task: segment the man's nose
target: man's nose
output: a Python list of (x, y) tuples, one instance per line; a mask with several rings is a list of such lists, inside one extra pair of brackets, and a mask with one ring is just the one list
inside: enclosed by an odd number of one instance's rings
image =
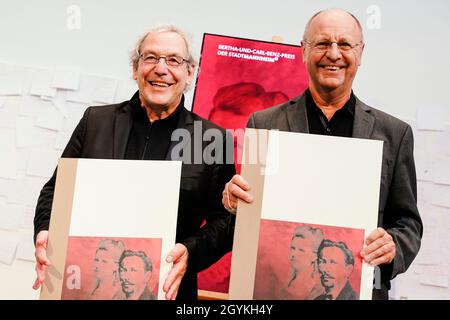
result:
[(168, 67), (164, 58), (160, 58), (158, 62), (155, 66), (155, 72), (160, 75), (165, 74), (167, 73)]
[(335, 61), (341, 58), (342, 54), (337, 44), (338, 43), (332, 42), (330, 47), (327, 51), (327, 53), (326, 55), (330, 60)]

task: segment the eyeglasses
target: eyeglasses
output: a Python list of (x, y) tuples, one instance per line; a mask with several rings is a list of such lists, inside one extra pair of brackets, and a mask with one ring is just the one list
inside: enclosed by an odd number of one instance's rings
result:
[(304, 42), (310, 46), (314, 50), (320, 52), (325, 52), (331, 49), (332, 45), (335, 43), (340, 51), (343, 52), (347, 52), (352, 50), (358, 46), (362, 44), (362, 42), (361, 42), (354, 44), (344, 41), (339, 42), (331, 41), (323, 41), (311, 42), (304, 40)]
[(144, 64), (148, 64), (155, 65), (159, 63), (160, 59), (164, 59), (167, 66), (174, 67), (178, 67), (182, 65), (184, 63), (189, 61), (179, 56), (174, 55), (170, 56), (157, 56), (153, 54), (149, 53), (150, 54), (140, 54), (139, 56), (142, 61)]

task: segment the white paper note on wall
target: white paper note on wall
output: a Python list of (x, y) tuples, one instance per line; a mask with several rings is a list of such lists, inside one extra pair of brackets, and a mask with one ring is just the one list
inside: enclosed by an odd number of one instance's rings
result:
[(45, 177), (49, 178), (53, 173), (53, 172), (56, 167), (60, 154), (60, 152), (53, 149), (47, 148), (33, 148), (31, 151), (27, 169), (27, 174), (32, 176)]
[(22, 234), (19, 241), (17, 250), (16, 259), (19, 259), (29, 261), (35, 261), (34, 251), (33, 236), (33, 232), (29, 231), (27, 231)]
[(434, 164), (434, 168), (432, 169), (434, 174), (434, 181), (435, 183), (448, 185), (450, 189), (450, 156), (443, 154), (439, 154), (434, 156), (435, 159)]
[(114, 102), (114, 100), (117, 88), (117, 80), (115, 79), (98, 77), (94, 77), (94, 82), (93, 86), (97, 89), (93, 91), (92, 100), (96, 102), (105, 103), (109, 104)]
[[(87, 104), (78, 103), (70, 102), (66, 102), (63, 107), (65, 112), (67, 116), (66, 120), (73, 123), (74, 124), (73, 126), (69, 126), (72, 130), (82, 117), (89, 105)], [(67, 127), (64, 128), (67, 129)]]
[(57, 134), (55, 142), (54, 147), (56, 150), (64, 150), (72, 134), (72, 131), (59, 131)]
[(24, 216), (23, 227), (28, 230), (34, 230), (34, 218), (36, 206), (36, 203), (32, 204), (34, 205), (26, 205), (24, 211)]
[(0, 228), (3, 229), (14, 230), (23, 226), (23, 222), (24, 216), (25, 205), (17, 204), (11, 204), (5, 203), (7, 204), (0, 204)]
[(42, 106), (42, 99), (39, 97), (28, 95), (24, 95), (21, 100), (19, 108), (19, 116), (36, 117), (40, 115), (38, 114), (41, 114), (43, 110)]
[[(15, 180), (6, 179), (4, 178), (0, 178), (0, 197), (7, 197), (10, 187), (11, 182)], [(6, 199), (5, 200), (6, 202)]]
[(418, 207), (422, 220), (423, 225), (427, 229), (431, 228), (435, 228), (439, 226), (441, 217), (440, 213), (438, 209), (439, 207), (434, 206), (430, 203), (418, 202)]
[(51, 106), (46, 107), (44, 111), (37, 117), (35, 124), (36, 126), (52, 130), (57, 131), (61, 130), (63, 123), (63, 121), (64, 117), (62, 113), (58, 111), (56, 107), (51, 102)]
[(66, 103), (65, 98), (62, 92), (60, 91), (59, 91), (56, 97), (52, 99), (52, 103), (55, 108), (62, 114), (64, 118), (68, 118), (68, 115), (64, 107), (65, 103)]
[(115, 98), (115, 102), (119, 103), (123, 101), (130, 100), (133, 95), (137, 90), (137, 85), (135, 84), (137, 83), (132, 80), (124, 80), (119, 83), (116, 94)]
[(439, 133), (436, 140), (437, 150), (439, 154), (450, 156), (450, 125), (446, 125), (445, 127), (445, 131)]
[(0, 148), (9, 148), (11, 149), (16, 147), (15, 144), (15, 130), (11, 128), (1, 128), (0, 126)]
[(66, 67), (59, 67), (55, 69), (52, 82), (52, 87), (60, 89), (72, 90), (76, 90), (79, 88), (80, 72), (80, 68)]
[(445, 108), (436, 106), (422, 106), (417, 109), (417, 128), (420, 130), (424, 130), (441, 131), (445, 129), (444, 125), (445, 113)]
[(25, 117), (18, 117), (17, 121), (16, 134), (16, 147), (21, 148), (39, 146), (43, 147), (47, 146), (51, 146), (54, 142), (56, 138), (56, 131), (38, 127), (35, 126), (35, 121), (33, 118)]
[(16, 150), (17, 158), (18, 164), (17, 162), (18, 175), (23, 174), (25, 173), (27, 166), (30, 152), (29, 148), (19, 148), (17, 149)]
[(418, 202), (422, 202), (429, 203), (431, 199), (430, 200), (430, 195), (431, 189), (433, 185), (433, 182), (421, 181), (417, 181), (417, 198)]
[(419, 265), (439, 265), (444, 262), (445, 258), (442, 254), (440, 243), (440, 238), (438, 234), (439, 230), (435, 227), (429, 227), (424, 229), (423, 234), (421, 246), (416, 258), (414, 262)]
[(37, 177), (31, 176), (24, 176), (19, 179), (11, 181), (10, 186), (9, 192), (7, 194), (8, 203), (13, 203), (31, 205), (35, 205), (43, 185), (47, 182), (48, 178)]
[(4, 263), (8, 265), (12, 264), (13, 261), (15, 257), (17, 247), (19, 242), (19, 238), (16, 234), (12, 233), (10, 233), (0, 232), (0, 262)]
[(424, 131), (418, 130), (414, 132), (414, 136), (415, 142), (414, 147), (414, 154), (416, 169), (417, 179), (421, 181), (433, 181), (434, 175), (433, 171), (435, 158), (430, 156), (430, 155), (435, 153), (438, 147), (436, 143), (439, 132), (431, 131)]
[(21, 95), (23, 90), (23, 77), (14, 75), (0, 75), (0, 95)]
[(6, 102), (7, 98), (6, 96), (0, 96), (0, 108), (1, 108), (3, 107), (5, 102)]
[(442, 265), (440, 266), (423, 266), (423, 272), (420, 276), (419, 282), (423, 285), (435, 286), (440, 287), (449, 287), (449, 267), (446, 265)]
[(8, 99), (4, 107), (0, 109), (0, 127), (3, 128), (8, 128), (15, 129), (17, 117), (18, 117), (19, 105), (18, 101), (16, 97)]
[(112, 78), (108, 78), (91, 75), (85, 75), (81, 77), (79, 89), (76, 91), (71, 91), (67, 92), (66, 99), (68, 101), (90, 104), (93, 102), (107, 103), (113, 103), (115, 96), (117, 88), (117, 80)]
[(431, 187), (430, 194), (430, 201), (432, 204), (445, 207), (450, 208), (450, 186), (446, 185), (435, 184)]
[(56, 96), (57, 89), (52, 87), (51, 86), (53, 79), (53, 74), (46, 70), (35, 71), (32, 75), (32, 83), (30, 91), (30, 94), (39, 96), (54, 97)]
[(17, 175), (17, 156), (16, 149), (14, 148), (8, 148), (0, 147), (0, 154), (2, 155), (0, 158), (0, 178), (15, 179), (16, 179)]

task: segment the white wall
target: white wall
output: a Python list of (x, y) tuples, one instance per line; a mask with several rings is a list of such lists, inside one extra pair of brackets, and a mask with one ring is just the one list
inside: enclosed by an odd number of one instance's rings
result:
[[(265, 0), (241, 1), (236, 0), (220, 1), (195, 0), (191, 2), (176, 0), (170, 2), (129, 0), (125, 1), (52, 0), (30, 1), (19, 0), (13, 1), (0, 0), (0, 62), (27, 67), (38, 67), (52, 69), (58, 66), (70, 66), (79, 67), (82, 73), (92, 73), (119, 79), (130, 79), (128, 52), (134, 42), (147, 28), (159, 23), (173, 23), (193, 34), (198, 53), (203, 32), (222, 34), (269, 41), (275, 35), (282, 36), (286, 43), (299, 44), (305, 23), (309, 17), (319, 9), (337, 7), (348, 9), (361, 19), (365, 32), (366, 47), (361, 68), (354, 85), (355, 93), (363, 100), (385, 111), (413, 122), (418, 109), (425, 107), (433, 110), (439, 107), (443, 109), (442, 119), (450, 126), (449, 84), (450, 62), (447, 56), (450, 51), (450, 20), (448, 14), (450, 7), (449, 1), (399, 1), (378, 0), (344, 1), (283, 0), (278, 2)], [(401, 277), (393, 291), (393, 296), (399, 298), (450, 298), (448, 287), (449, 255), (446, 245), (440, 269), (436, 266), (425, 266), (427, 256), (409, 272)], [(13, 298), (35, 299), (37, 295), (31, 289), (33, 277), (33, 263), (17, 260), (11, 266), (0, 263), (0, 299)], [(449, 208), (435, 206), (431, 197), (422, 196), (422, 214), (428, 225), (442, 235), (450, 229)], [(442, 145), (430, 147), (428, 142), (440, 139), (444, 132), (417, 132), (422, 145), (416, 144), (421, 154), (425, 154), (424, 147), (429, 146), (427, 157), (432, 158), (441, 151)], [(75, 5), (80, 9), (81, 29), (69, 30), (67, 23), (71, 16), (66, 11), (70, 5)], [(368, 29), (367, 24), (371, 17), (366, 10), (373, 5), (379, 6), (381, 29)], [(431, 273), (440, 273), (439, 285), (447, 280), (447, 288), (427, 285), (432, 279), (423, 279), (431, 267)], [(433, 193), (437, 187), (432, 178), (423, 178), (431, 181), (418, 183), (422, 192)], [(435, 168), (450, 167), (447, 157), (444, 162), (421, 164), (422, 167)], [(7, 197), (0, 195), (0, 204), (8, 201)], [(443, 240), (430, 237), (429, 244)], [(29, 225), (20, 232), (31, 230)]]

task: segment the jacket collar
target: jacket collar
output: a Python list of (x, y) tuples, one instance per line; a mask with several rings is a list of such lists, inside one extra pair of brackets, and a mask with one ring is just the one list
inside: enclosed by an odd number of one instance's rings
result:
[[(130, 100), (123, 103), (122, 107), (118, 109), (114, 122), (113, 143), (113, 155), (114, 159), (124, 159), (129, 135), (132, 129), (135, 111), (135, 106), (136, 104), (140, 105), (139, 95), (139, 91), (137, 91)], [(194, 121), (192, 115), (184, 106), (184, 95), (179, 106), (181, 108), (177, 128), (184, 128), (188, 130), (191, 136), (193, 135)], [(171, 151), (178, 141), (172, 141), (165, 159), (170, 160)]]
[[(304, 92), (302, 95), (289, 101), (289, 103), (283, 107), (289, 127), (288, 130), (294, 132), (309, 133), (309, 126), (307, 117), (306, 100), (306, 95)], [(375, 120), (374, 116), (370, 114), (371, 108), (365, 104), (356, 97), (355, 111), (352, 137), (367, 139), (371, 137), (373, 131)]]
[(368, 139), (371, 137), (374, 128), (375, 118), (371, 113), (371, 108), (365, 104), (356, 97), (355, 111), (355, 115), (353, 129), (353, 137), (357, 138)]
[(289, 103), (285, 109), (287, 121), (289, 126), (288, 130), (292, 132), (309, 133), (309, 126), (307, 117), (306, 104), (306, 96), (304, 92), (300, 97), (295, 98), (289, 101)]

